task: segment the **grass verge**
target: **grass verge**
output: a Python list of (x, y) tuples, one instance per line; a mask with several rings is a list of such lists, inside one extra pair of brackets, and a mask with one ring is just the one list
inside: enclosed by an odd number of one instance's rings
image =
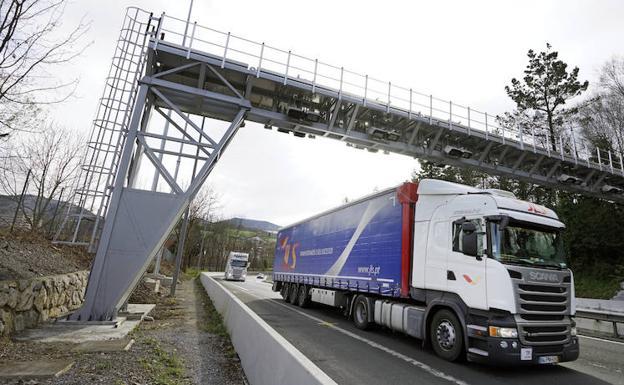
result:
[(231, 342), (229, 334), (226, 328), (221, 315), (216, 309), (200, 281), (200, 279), (195, 280), (196, 289), (199, 292), (198, 296), (203, 308), (203, 316), (199, 321), (199, 327), (204, 331), (222, 338), (224, 342), (223, 346), (225, 354), (230, 358), (234, 358), (236, 354), (235, 350)]
[(188, 267), (184, 272), (184, 279), (188, 279), (189, 280), (194, 279), (199, 277), (202, 271), (202, 270), (192, 267)]
[(156, 385), (173, 385), (180, 384), (184, 376), (184, 369), (182, 364), (175, 352), (168, 352), (164, 350), (156, 339), (148, 337), (146, 338), (140, 338), (142, 342), (150, 347), (150, 352), (149, 356), (139, 360), (144, 369), (149, 372), (152, 378), (152, 383)]

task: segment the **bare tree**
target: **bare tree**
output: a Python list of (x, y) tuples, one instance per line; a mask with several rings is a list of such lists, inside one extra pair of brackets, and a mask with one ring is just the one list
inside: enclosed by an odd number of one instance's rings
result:
[(39, 231), (49, 224), (51, 217), (50, 213), (54, 200), (58, 200), (62, 188), (69, 189), (77, 175), (79, 160), (83, 144), (83, 138), (66, 129), (52, 125), (47, 125), (40, 133), (28, 135), (20, 141), (16, 141), (9, 150), (10, 156), (4, 160), (5, 164), (1, 171), (0, 178), (0, 191), (18, 201), (26, 175), (31, 171), (29, 186), (26, 192), (32, 197), (27, 204), (22, 204), (20, 209), (25, 221), (32, 231)]
[(208, 228), (215, 219), (219, 208), (219, 199), (218, 195), (211, 187), (206, 185), (200, 191), (192, 201), (189, 208), (189, 222), (184, 247), (184, 257), (182, 263), (182, 267), (187, 268), (194, 265), (198, 265), (205, 250), (206, 240), (208, 233)]
[(583, 134), (593, 146), (614, 152), (620, 155), (624, 155), (624, 58), (614, 57), (603, 65), (600, 74), (599, 88), (594, 97), (584, 104), (580, 109), (580, 122)]
[(82, 53), (87, 46), (82, 39), (90, 24), (82, 21), (68, 32), (64, 32), (62, 21), (67, 0), (0, 0), (0, 138), (6, 138), (13, 132), (23, 130), (25, 126), (21, 123), (38, 112), (38, 107), (44, 104), (56, 103), (66, 100), (73, 92), (77, 83), (77, 78), (64, 79), (58, 76), (57, 71), (64, 65)]

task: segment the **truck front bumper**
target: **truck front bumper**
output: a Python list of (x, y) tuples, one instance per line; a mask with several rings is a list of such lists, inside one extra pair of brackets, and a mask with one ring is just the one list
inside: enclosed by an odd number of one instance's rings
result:
[[(518, 339), (508, 339), (487, 337), (487, 351), (480, 349), (473, 349), (469, 350), (467, 357), (469, 361), (505, 366), (531, 365), (552, 364), (556, 363), (576, 360), (579, 355), (579, 347), (578, 338), (575, 336), (570, 338), (568, 343), (560, 345), (534, 346), (528, 346), (522, 345)], [(506, 341), (506, 346), (500, 343)], [(513, 347), (515, 341), (516, 348)]]

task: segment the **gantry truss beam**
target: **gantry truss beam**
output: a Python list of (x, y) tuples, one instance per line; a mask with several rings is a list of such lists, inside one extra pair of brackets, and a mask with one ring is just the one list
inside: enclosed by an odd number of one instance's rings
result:
[[(185, 105), (184, 111), (228, 120), (232, 110), (245, 103), (250, 106), (247, 120), (299, 134), (325, 137), (344, 141), (354, 147), (375, 152), (379, 150), (401, 154), (438, 163), (477, 169), (489, 174), (505, 176), (533, 183), (624, 203), (620, 188), (624, 191), (624, 170), (618, 160), (609, 164), (594, 161), (591, 157), (581, 158), (573, 148), (557, 145), (556, 150), (528, 144), (500, 133), (479, 131), (455, 122), (436, 119), (418, 112), (412, 112), (357, 97), (304, 80), (287, 77), (283, 74), (253, 68), (245, 63), (225, 60), (221, 57), (193, 50), (160, 40), (157, 45), (153, 39), (150, 46), (158, 51), (158, 67), (168, 73), (153, 80), (170, 99)], [(318, 112), (314, 119), (296, 118), (288, 109), (303, 105), (305, 109)], [(195, 83), (204, 66), (209, 69), (201, 90), (189, 85)], [(465, 158), (448, 152), (452, 147), (464, 150)], [(206, 98), (219, 99), (219, 103), (205, 103)], [(617, 187), (609, 192), (603, 189), (604, 185)], [(245, 101), (239, 96), (245, 94)]]

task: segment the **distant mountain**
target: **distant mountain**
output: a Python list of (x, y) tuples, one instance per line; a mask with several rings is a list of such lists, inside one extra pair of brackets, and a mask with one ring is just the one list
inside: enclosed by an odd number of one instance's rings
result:
[[(18, 205), (18, 197), (12, 196), (0, 195), (0, 225), (7, 225), (11, 223)], [(58, 200), (52, 200), (49, 204), (46, 211), (46, 216), (52, 217), (55, 211), (57, 211), (57, 216), (63, 216), (65, 211), (60, 208), (66, 209), (67, 207), (65, 202), (60, 203), (59, 211), (56, 209), (59, 204)], [(25, 193), (22, 204), (26, 211), (29, 212), (35, 207), (36, 201), (36, 196)], [(17, 223), (18, 227), (26, 225), (22, 216), (21, 212), (18, 212)]]
[[(62, 222), (65, 217), (69, 206), (70, 212), (77, 213), (82, 209), (80, 207), (66, 201), (59, 201), (53, 198), (47, 207), (45, 214), (46, 221), (54, 218), (54, 222), (49, 230), (56, 230), (57, 226)], [(14, 196), (0, 195), (0, 227), (8, 226), (12, 223), (18, 204), (18, 197)], [(88, 210), (84, 210), (83, 215), (84, 221), (81, 225), (80, 231), (81, 235), (90, 234), (95, 215)], [(28, 214), (30, 214), (36, 205), (37, 197), (30, 194), (25, 194), (23, 198), (22, 204)], [(20, 209), (16, 221), (16, 227), (28, 228), (28, 224)]]
[(280, 226), (270, 222), (261, 220), (257, 220), (242, 218), (231, 218), (231, 219), (224, 221), (230, 223), (234, 227), (239, 227), (251, 230), (257, 230), (269, 232), (276, 232), (279, 230)]

